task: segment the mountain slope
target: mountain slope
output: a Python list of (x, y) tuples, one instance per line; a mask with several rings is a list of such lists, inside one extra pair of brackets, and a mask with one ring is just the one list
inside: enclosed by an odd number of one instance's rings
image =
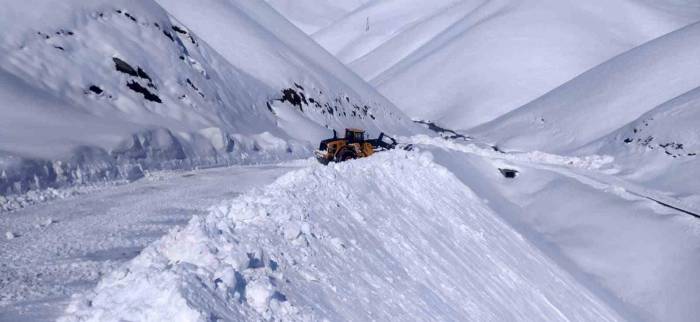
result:
[(635, 48), (596, 67), (523, 107), (475, 130), (476, 134), (505, 147), (517, 149), (569, 152), (588, 144), (626, 125), (652, 109), (700, 86), (700, 76), (697, 60), (700, 50), (695, 40), (700, 39), (700, 23), (696, 23)]
[[(5, 35), (0, 44), (0, 76), (4, 85), (1, 100), (17, 102), (1, 107), (14, 127), (23, 127), (32, 133), (13, 131), (14, 139), (1, 141), (2, 169), (0, 192), (7, 193), (89, 181), (139, 177), (144, 169), (276, 160), (307, 155), (319, 139), (328, 135), (329, 129), (350, 126), (364, 127), (375, 133), (379, 131), (401, 132), (410, 124), (393, 105), (295, 28), (263, 2), (242, 2), (211, 1), (191, 5), (189, 15), (177, 14), (184, 22), (179, 21), (154, 1), (50, 1), (29, 0), (8, 4), (0, 14), (0, 23)], [(172, 12), (186, 8), (189, 4), (161, 1)], [(207, 9), (208, 19), (188, 19)], [(51, 110), (30, 116), (27, 111), (42, 111)], [(43, 140), (55, 144), (34, 144)], [(220, 30), (236, 30), (231, 34)]]
[(300, 29), (308, 34), (311, 34), (333, 23), (363, 4), (369, 0), (320, 1), (315, 0), (266, 0), (269, 4), (293, 23)]
[[(628, 0), (602, 1), (545, 0), (541, 1), (509, 0), (483, 1), (407, 1), (386, 0), (371, 2), (332, 25), (314, 34), (315, 39), (375, 86), (385, 95), (412, 117), (432, 120), (451, 128), (464, 129), (486, 122), (523, 105), (600, 63), (635, 46), (700, 19), (700, 4), (673, 0), (658, 2)], [(364, 27), (368, 18), (370, 22), (369, 31)]]
[(617, 174), (635, 182), (664, 191), (672, 192), (671, 196), (696, 209), (700, 209), (700, 197), (697, 193), (700, 189), (700, 181), (687, 179), (700, 174), (700, 130), (697, 125), (700, 121), (700, 86), (689, 92), (656, 107), (623, 127), (583, 148), (578, 153), (596, 153), (614, 156), (621, 173)]

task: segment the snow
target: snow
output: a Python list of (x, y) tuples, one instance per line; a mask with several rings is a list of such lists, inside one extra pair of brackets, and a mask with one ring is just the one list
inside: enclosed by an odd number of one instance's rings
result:
[(395, 151), (379, 154), (370, 158), (326, 167), (317, 165), (288, 173), (269, 186), (243, 195), (212, 209), (209, 214), (194, 217), (187, 226), (172, 232), (145, 250), (126, 265), (106, 276), (93, 291), (74, 298), (67, 311), (66, 321), (99, 320), (151, 320), (182, 319), (367, 320), (405, 319), (436, 320), (469, 318), (479, 320), (621, 320), (620, 316), (499, 218), (483, 201), (446, 169), (433, 163), (431, 153)]
[[(700, 185), (697, 180), (700, 148), (699, 3), (687, 0), (497, 0), (193, 1), (155, 0), (26, 0), (6, 4), (0, 15), (0, 232), (0, 321), (154, 321), (287, 320), (668, 321), (695, 321), (700, 314), (700, 250)], [(399, 139), (399, 149), (324, 167), (310, 157), (319, 140), (347, 127), (365, 128), (371, 138), (383, 131)], [(504, 168), (518, 173), (507, 178)]]
[(296, 26), (307, 34), (311, 34), (323, 28), (328, 26), (351, 12), (371, 0), (354, 0), (332, 1), (302, 0), (265, 0), (274, 8), (292, 22)]
[(174, 227), (184, 225), (193, 215), (206, 213), (208, 207), (225, 199), (232, 198), (255, 187), (268, 184), (286, 172), (306, 165), (298, 162), (269, 166), (242, 166), (183, 172), (154, 172), (137, 182), (115, 186), (96, 187), (80, 194), (34, 205), (7, 213), (0, 214), (0, 230), (12, 234), (13, 240), (0, 240), (0, 321), (41, 321), (54, 320), (62, 314), (72, 294), (91, 290), (104, 275), (136, 256), (144, 248)]
[(418, 144), (438, 146), (451, 150), (466, 153), (492, 158), (506, 158), (512, 161), (535, 163), (542, 163), (550, 165), (556, 165), (593, 170), (597, 170), (615, 160), (610, 156), (606, 155), (587, 155), (578, 157), (574, 156), (566, 156), (547, 153), (539, 151), (521, 152), (509, 152), (505, 155), (503, 151), (495, 150), (493, 146), (488, 146), (482, 143), (475, 142), (459, 143), (441, 138), (424, 135), (415, 135), (417, 136), (402, 138), (402, 139), (413, 144)]
[(490, 123), (476, 129), (474, 134), (505, 147), (527, 150), (536, 149), (553, 152), (571, 152), (621, 128), (652, 109), (700, 86), (700, 79), (697, 69), (696, 58), (700, 53), (700, 49), (692, 41), (700, 36), (700, 24), (696, 23), (644, 44), (612, 59), (592, 69), (536, 100)]
[(697, 123), (700, 118), (700, 89), (696, 88), (678, 97), (658, 106), (616, 131), (580, 149), (580, 153), (595, 152), (614, 156), (617, 167), (617, 175), (645, 187), (666, 191), (665, 196), (682, 204), (684, 208), (700, 209), (700, 199), (697, 194), (700, 188), (697, 181), (687, 179), (696, 175), (700, 169), (698, 155), (700, 151), (700, 131), (697, 127)]
[[(610, 58), (645, 42), (700, 20), (700, 7), (697, 2), (669, 0), (665, 1), (605, 0), (588, 1), (558, 0), (518, 1), (396, 0), (382, 0), (371, 2), (329, 26), (313, 34), (314, 39), (367, 80), (411, 117), (434, 121), (453, 129), (468, 129), (516, 109)], [(367, 18), (371, 26), (366, 29)]]
[[(309, 156), (318, 139), (346, 125), (393, 132), (411, 132), (411, 123), (392, 104), (263, 2), (229, 2), (133, 1), (46, 1), (31, 0), (8, 4), (0, 14), (0, 26), (7, 35), (0, 42), (0, 99), (8, 103), (1, 106), (0, 137), (0, 192), (10, 194), (103, 181), (138, 178), (147, 169), (185, 169), (199, 166), (273, 162)], [(277, 114), (292, 113), (304, 122), (293, 124), (281, 122)], [(285, 99), (285, 89), (304, 99), (297, 105)], [(271, 145), (272, 150), (261, 149), (273, 141), (286, 143), (283, 149), (278, 142)], [(230, 34), (220, 30), (236, 30)]]
[[(500, 153), (485, 149), (481, 151), (473, 145), (460, 148), (450, 144), (441, 145), (436, 142), (432, 143), (435, 162), (450, 169), (497, 213), (512, 226), (595, 294), (628, 320), (669, 321), (692, 321), (697, 314), (700, 301), (700, 285), (696, 277), (696, 267), (700, 257), (697, 246), (700, 241), (700, 226), (696, 218), (659, 204), (649, 199), (665, 200), (663, 193), (645, 188), (606, 173), (617, 164), (609, 162), (590, 167), (584, 163), (571, 162), (551, 162), (551, 157), (523, 158), (521, 153)], [(506, 179), (496, 170), (501, 167), (514, 168), (520, 172), (516, 179)], [(678, 208), (685, 208), (684, 204), (674, 203)]]
[[(647, 199), (666, 200), (663, 193), (634, 184), (616, 175), (614, 159), (603, 155), (564, 156), (541, 152), (502, 152), (475, 141), (453, 141), (423, 135), (399, 138), (401, 142), (414, 144), (414, 151), (393, 150), (367, 158), (323, 167), (309, 159), (285, 167), (222, 169), (148, 176), (141, 181), (9, 213), (0, 222), (20, 236), (3, 246), (3, 258), (13, 258), (2, 267), (12, 273), (3, 288), (10, 291), (0, 318), (30, 320), (53, 319), (61, 311), (65, 321), (100, 320), (339, 320), (400, 319), (443, 320), (470, 318), (477, 320), (637, 320), (692, 321), (700, 301), (694, 270), (699, 258), (700, 229), (695, 218)], [(505, 179), (498, 171), (501, 167), (520, 171), (516, 179)], [(56, 253), (67, 262), (57, 266), (52, 254)], [(687, 205), (671, 200), (668, 204), (682, 209)], [(42, 277), (24, 279), (16, 276), (34, 276), (38, 270)], [(112, 236), (104, 242), (96, 236)], [(94, 209), (114, 209), (103, 213)]]

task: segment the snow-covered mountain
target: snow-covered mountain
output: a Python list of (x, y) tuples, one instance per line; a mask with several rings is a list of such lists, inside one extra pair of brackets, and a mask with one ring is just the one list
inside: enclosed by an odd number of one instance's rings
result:
[(392, 104), (286, 20), (264, 2), (232, 1), (183, 2), (179, 1), (48, 1), (30, 0), (6, 4), (0, 14), (0, 26), (5, 31), (0, 46), (1, 113), (2, 137), (0, 141), (1, 164), (0, 191), (4, 193), (96, 180), (139, 177), (144, 169), (271, 160), (307, 155), (319, 139), (329, 135), (330, 128), (363, 127), (376, 135), (380, 130), (397, 133), (406, 128), (409, 121)]
[[(23, 0), (5, 4), (0, 12), (0, 275), (0, 321), (261, 321), (385, 320), (570, 321), (695, 321), (700, 314), (700, 250), (700, 158), (700, 4), (695, 0), (298, 0)], [(319, 140), (344, 127), (363, 127), (374, 137), (381, 130), (398, 136), (399, 148), (340, 163), (320, 164), (310, 157)], [(109, 181), (105, 184), (78, 185), (90, 181)]]
[(529, 150), (536, 149), (546, 151), (571, 152), (624, 126), (656, 107), (700, 86), (700, 67), (697, 60), (700, 50), (694, 40), (700, 39), (700, 22), (658, 38), (618, 56), (590, 70), (532, 102), (518, 109), (476, 129), (475, 133), (505, 147)]
[(643, 43), (696, 21), (700, 19), (700, 3), (688, 1), (598, 0), (594, 1), (556, 0), (470, 0), (466, 1), (450, 0), (427, 1), (411, 0), (378, 0), (369, 3), (329, 26), (313, 34), (316, 40), (371, 83), (411, 117), (432, 120), (451, 128), (464, 129), (486, 122), (526, 104), (576, 76), (616, 55)]

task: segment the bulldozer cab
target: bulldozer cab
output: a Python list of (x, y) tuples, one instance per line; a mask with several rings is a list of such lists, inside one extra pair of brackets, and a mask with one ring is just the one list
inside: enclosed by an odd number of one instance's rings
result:
[(364, 140), (364, 131), (360, 129), (351, 128), (347, 128), (345, 134), (345, 139), (349, 141), (350, 142), (363, 142)]

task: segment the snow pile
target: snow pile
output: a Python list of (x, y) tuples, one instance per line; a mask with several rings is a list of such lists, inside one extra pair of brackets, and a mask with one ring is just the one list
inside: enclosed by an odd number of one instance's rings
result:
[(146, 169), (195, 167), (199, 165), (264, 162), (308, 156), (317, 141), (334, 129), (349, 125), (400, 133), (409, 123), (393, 105), (263, 2), (233, 1), (135, 1), (28, 0), (8, 3), (0, 13), (0, 25), (5, 35), (0, 42), (0, 155), (0, 194), (7, 194), (94, 181), (140, 178)]
[(635, 48), (596, 67), (523, 107), (477, 129), (477, 135), (504, 146), (522, 149), (536, 149), (553, 152), (571, 152), (621, 128), (656, 107), (700, 86), (700, 76), (697, 58), (700, 54), (700, 48), (695, 44), (700, 34), (700, 23), (696, 23)]
[(539, 151), (523, 152), (504, 152), (493, 146), (485, 147), (475, 143), (460, 143), (442, 138), (432, 137), (425, 135), (417, 135), (409, 138), (402, 138), (403, 141), (410, 142), (414, 144), (424, 145), (441, 148), (447, 150), (472, 154), (493, 159), (502, 159), (512, 161), (533, 163), (551, 165), (565, 166), (593, 170), (598, 169), (613, 162), (614, 158), (608, 155), (590, 155), (577, 157), (575, 156), (565, 156), (552, 154)]
[(0, 195), (0, 213), (17, 210), (36, 204), (58, 199), (66, 199), (75, 196), (92, 192), (97, 191), (106, 186), (111, 185), (117, 185), (126, 182), (124, 181), (114, 181), (104, 184), (94, 184), (63, 188), (57, 189), (51, 188), (40, 190), (31, 190), (23, 194), (16, 194), (5, 196)]
[(411, 117), (435, 121), (454, 129), (466, 129), (488, 121), (528, 103), (598, 64), (638, 45), (694, 22), (700, 20), (700, 4), (694, 1), (602, 0), (589, 1), (567, 0), (466, 0), (378, 0), (366, 4), (328, 27), (313, 34), (315, 39), (377, 88)]
[(90, 293), (74, 298), (63, 321), (164, 320), (377, 320), (556, 320), (603, 321), (620, 320), (619, 316), (508, 226), (450, 172), (432, 162), (430, 153), (392, 151), (364, 159), (326, 167), (318, 165), (288, 174), (262, 190), (250, 192), (213, 210), (208, 216), (195, 218), (185, 227), (174, 231), (144, 251), (125, 266), (111, 273)]

